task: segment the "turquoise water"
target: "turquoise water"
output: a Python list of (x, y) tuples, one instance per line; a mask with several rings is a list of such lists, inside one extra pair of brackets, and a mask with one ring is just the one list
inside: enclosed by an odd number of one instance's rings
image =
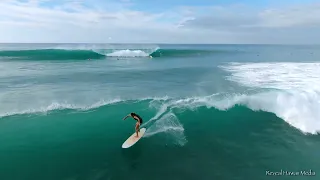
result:
[[(193, 45), (109, 44), (0, 44), (0, 179), (7, 180), (109, 180), (133, 179), (142, 180), (172, 179), (235, 180), (260, 179), (316, 179), (320, 170), (319, 154), (320, 142), (318, 133), (320, 129), (320, 46), (250, 45)], [(145, 136), (135, 145), (128, 149), (122, 149), (121, 145), (134, 131), (135, 122), (131, 119), (122, 120), (129, 112), (135, 112), (141, 116), (147, 129)], [(277, 172), (281, 170), (291, 172), (312, 171), (316, 176), (299, 175), (295, 176), (283, 175), (275, 177), (267, 176), (268, 172)]]

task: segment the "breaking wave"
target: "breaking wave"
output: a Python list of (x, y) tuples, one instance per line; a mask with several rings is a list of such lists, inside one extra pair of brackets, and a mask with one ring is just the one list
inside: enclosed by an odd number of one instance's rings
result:
[(57, 47), (59, 48), (37, 49), (12, 49), (14, 50), (6, 49), (0, 49), (0, 59), (21, 60), (84, 60), (88, 60), (112, 58), (125, 58), (144, 57), (149, 58), (172, 57), (183, 57), (202, 56), (208, 54), (218, 53), (223, 51), (205, 50), (179, 49), (162, 49), (158, 47), (144, 48), (120, 48), (106, 49), (92, 48), (85, 49), (85, 47), (79, 48), (65, 48)]

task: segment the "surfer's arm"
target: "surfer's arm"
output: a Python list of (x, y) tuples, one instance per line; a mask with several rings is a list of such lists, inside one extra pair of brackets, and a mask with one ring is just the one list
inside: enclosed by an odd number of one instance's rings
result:
[(130, 117), (130, 114), (126, 116), (122, 119), (124, 120), (129, 117)]

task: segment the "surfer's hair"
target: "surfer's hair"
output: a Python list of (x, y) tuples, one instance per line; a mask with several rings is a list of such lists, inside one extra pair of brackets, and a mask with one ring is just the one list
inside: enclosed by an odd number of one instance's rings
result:
[(136, 116), (136, 114), (132, 112), (129, 114), (132, 116)]

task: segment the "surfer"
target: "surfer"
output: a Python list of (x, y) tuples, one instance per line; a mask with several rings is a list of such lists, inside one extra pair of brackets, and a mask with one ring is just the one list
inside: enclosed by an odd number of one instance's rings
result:
[(131, 112), (133, 113), (131, 113), (125, 117), (124, 117), (123, 121), (124, 120), (129, 117), (131, 117), (137, 121), (135, 128), (136, 133), (136, 137), (140, 137), (138, 136), (138, 132), (140, 132), (140, 126), (142, 123), (143, 122), (141, 117), (135, 113)]

